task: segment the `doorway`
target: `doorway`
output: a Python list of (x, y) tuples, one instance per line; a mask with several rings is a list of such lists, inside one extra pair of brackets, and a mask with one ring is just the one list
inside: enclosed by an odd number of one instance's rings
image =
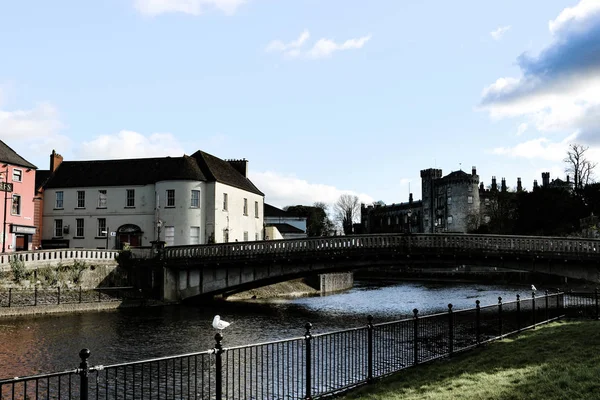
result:
[(139, 226), (132, 224), (125, 224), (118, 228), (117, 232), (118, 248), (122, 250), (125, 244), (126, 244), (132, 247), (138, 247), (142, 246), (142, 235), (143, 233), (139, 227)]

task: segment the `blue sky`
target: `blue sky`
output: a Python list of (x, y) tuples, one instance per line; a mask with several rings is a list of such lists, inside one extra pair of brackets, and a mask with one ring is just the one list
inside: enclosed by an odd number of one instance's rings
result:
[(564, 179), (563, 159), (569, 142), (590, 145), (589, 157), (600, 161), (600, 0), (465, 1), (245, 0), (53, 0), (0, 1), (0, 138), (40, 168), (47, 169), (49, 153), (54, 149), (68, 160), (189, 155), (200, 149), (222, 158), (248, 158), (251, 179), (266, 193), (266, 201), (277, 206), (335, 201), (341, 193), (356, 193), (364, 201), (382, 200), (389, 204), (407, 201), (409, 189), (420, 199), (420, 170), (437, 166), (447, 173), (476, 166), (482, 181), (489, 186), (492, 176), (505, 177), (510, 188), (520, 176), (528, 189), (544, 170)]

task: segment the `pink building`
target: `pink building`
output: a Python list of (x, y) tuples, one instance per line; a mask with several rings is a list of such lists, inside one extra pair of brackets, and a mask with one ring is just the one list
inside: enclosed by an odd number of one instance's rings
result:
[(36, 167), (17, 154), (13, 149), (0, 140), (0, 225), (0, 243), (2, 252), (8, 252), (32, 250), (32, 239), (36, 231), (34, 219), (35, 173)]

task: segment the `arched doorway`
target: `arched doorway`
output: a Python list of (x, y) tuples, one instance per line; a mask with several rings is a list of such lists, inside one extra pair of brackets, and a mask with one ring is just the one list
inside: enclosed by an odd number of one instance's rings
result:
[(137, 225), (131, 224), (125, 224), (118, 228), (117, 232), (118, 246), (119, 249), (123, 249), (124, 243), (128, 243), (131, 247), (137, 247), (142, 245), (142, 236), (143, 232), (141, 230)]

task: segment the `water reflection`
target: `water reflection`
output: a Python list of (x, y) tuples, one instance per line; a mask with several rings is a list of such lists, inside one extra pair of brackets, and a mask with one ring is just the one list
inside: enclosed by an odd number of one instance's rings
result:
[(374, 323), (410, 317), (415, 307), (422, 314), (446, 311), (448, 303), (452, 303), (455, 310), (474, 307), (477, 299), (484, 305), (497, 303), (498, 296), (502, 296), (506, 302), (514, 300), (517, 293), (528, 296), (527, 288), (474, 284), (456, 284), (356, 282), (356, 287), (347, 292), (330, 296), (238, 302), (217, 302), (199, 306), (181, 306), (146, 308), (22, 318), (0, 319), (0, 378), (75, 368), (79, 364), (78, 351), (83, 348), (92, 349), (91, 364), (102, 365), (205, 350), (213, 347), (215, 330), (211, 326), (214, 315), (218, 314), (233, 324), (223, 332), (225, 347), (302, 336), (305, 322), (311, 322), (316, 333), (364, 325), (368, 314), (374, 315)]

